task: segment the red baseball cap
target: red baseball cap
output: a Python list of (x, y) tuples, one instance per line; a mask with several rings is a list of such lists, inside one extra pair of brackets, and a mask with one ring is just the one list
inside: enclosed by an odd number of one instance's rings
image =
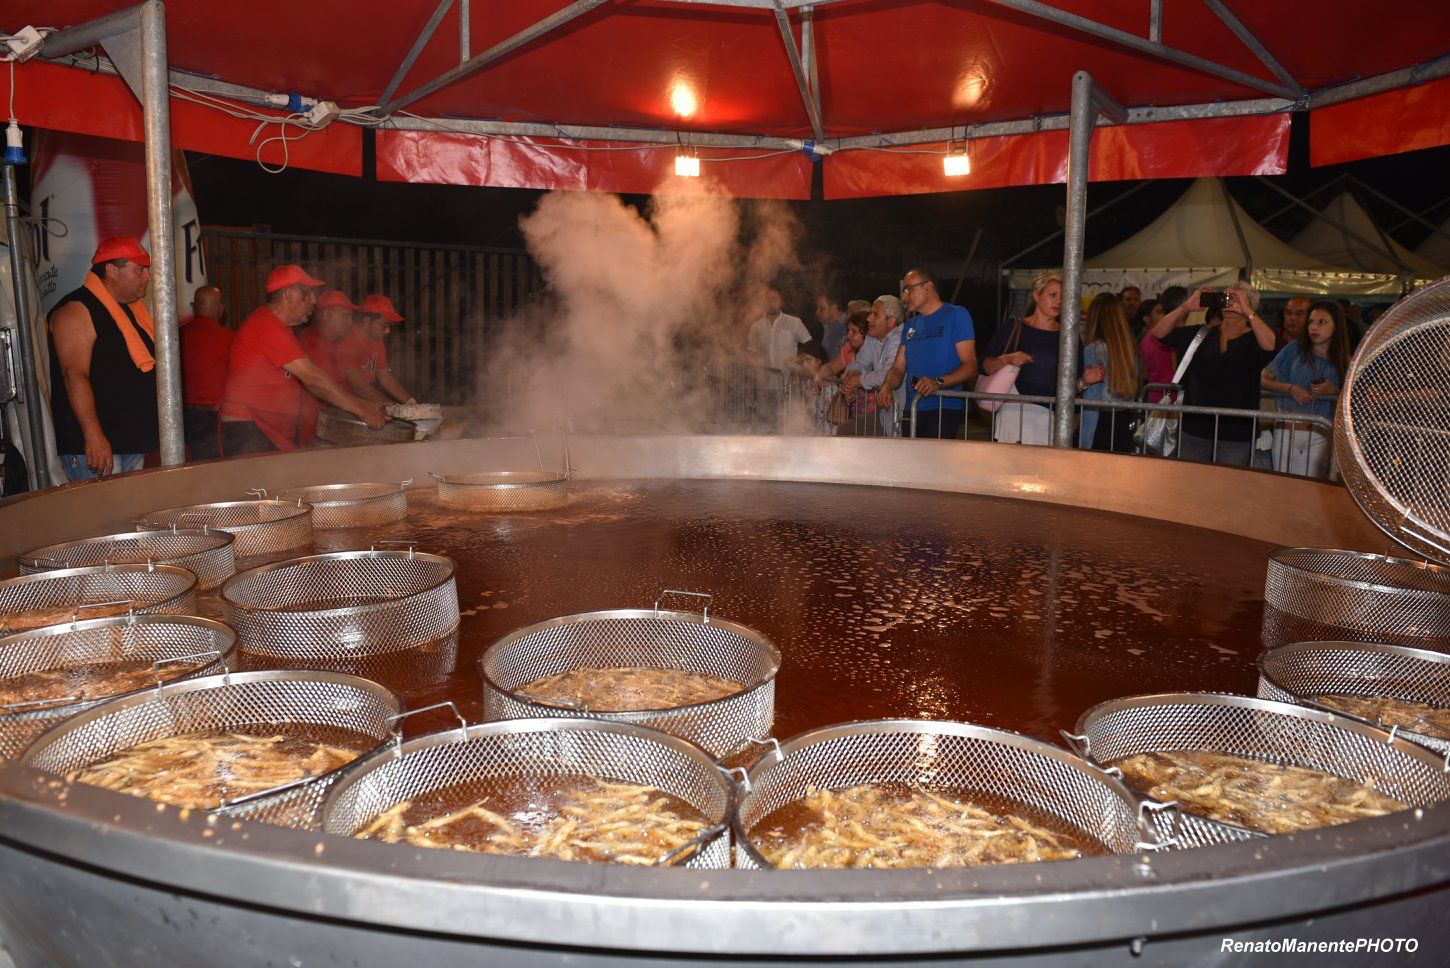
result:
[(123, 236), (111, 236), (99, 243), (90, 263), (95, 265), (117, 259), (127, 259), (143, 267), (149, 267), (151, 263), (149, 253), (143, 248), (135, 237)]
[(354, 304), (339, 290), (329, 289), (319, 297), (316, 308), (318, 310), (340, 308), (352, 311), (358, 311), (360, 307)]
[(311, 287), (322, 287), (328, 285), (325, 281), (313, 278), (299, 266), (292, 263), (275, 267), (268, 275), (265, 288), (268, 294), (289, 286), (299, 284)]
[(382, 315), (389, 323), (397, 323), (403, 321), (403, 317), (396, 312), (391, 301), (386, 295), (378, 294), (372, 294), (365, 297), (361, 305), (361, 311), (366, 314)]

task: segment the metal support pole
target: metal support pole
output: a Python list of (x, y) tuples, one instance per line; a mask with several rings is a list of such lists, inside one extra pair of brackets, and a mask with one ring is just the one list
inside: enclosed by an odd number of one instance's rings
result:
[(1070, 115), (1066, 218), (1064, 231), (1063, 298), (1060, 322), (1058, 370), (1056, 383), (1053, 446), (1070, 448), (1074, 443), (1073, 423), (1080, 341), (1080, 312), (1087, 206), (1090, 143), (1099, 112), (1119, 121), (1126, 116), (1125, 110), (1099, 89), (1087, 71), (1077, 71), (1073, 78)]
[(23, 254), (23, 233), (14, 166), (4, 165), (4, 201), (6, 213), (7, 240), (17, 319), (18, 359), (27, 420), (28, 442), (26, 457), (36, 488), (51, 487), (47, 449), (32, 332), (34, 308), (30, 303), (30, 293), (27, 284), (29, 273)]
[(158, 0), (149, 0), (140, 7), (139, 35), (142, 65), (142, 92), (150, 238), (155, 352), (158, 400), (157, 404), (161, 459), (163, 466), (175, 466), (185, 463), (179, 347), (176, 264), (173, 237), (172, 186), (169, 75), (164, 4)]

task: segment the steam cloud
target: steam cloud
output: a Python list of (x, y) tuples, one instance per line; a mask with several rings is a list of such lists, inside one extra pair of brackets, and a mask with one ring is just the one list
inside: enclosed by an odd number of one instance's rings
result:
[(496, 428), (545, 430), (564, 422), (574, 431), (671, 433), (709, 431), (719, 401), (720, 361), (740, 355), (749, 323), (761, 315), (760, 287), (795, 266), (800, 227), (793, 214), (780, 203), (744, 202), (720, 196), (703, 187), (654, 196), (643, 215), (612, 194), (555, 192), (545, 195), (519, 227), (545, 281), (546, 293), (501, 326), (486, 345), (479, 390)]

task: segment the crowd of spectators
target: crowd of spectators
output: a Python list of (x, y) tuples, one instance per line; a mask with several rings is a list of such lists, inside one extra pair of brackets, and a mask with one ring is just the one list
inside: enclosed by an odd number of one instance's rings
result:
[[(976, 326), (967, 309), (944, 302), (929, 271), (914, 268), (903, 276), (899, 293), (845, 302), (836, 293), (819, 293), (814, 309), (821, 336), (814, 339), (800, 318), (783, 313), (779, 289), (764, 292), (764, 314), (750, 323), (746, 344), (750, 362), (800, 376), (787, 382), (819, 431), (839, 436), (894, 436), (910, 432), (909, 412), (915, 399), (917, 437), (966, 437), (964, 400), (941, 390), (983, 390), (1028, 398), (1053, 398), (1057, 384), (1063, 292), (1062, 273), (1048, 270), (1034, 278), (1027, 310), (998, 324), (978, 359)], [(1077, 362), (1077, 447), (1123, 453), (1143, 452), (1142, 431), (1155, 404), (1170, 390), (1181, 404), (1249, 412), (1266, 410), (1331, 418), (1358, 330), (1342, 303), (1296, 295), (1283, 303), (1275, 326), (1260, 315), (1260, 293), (1242, 281), (1224, 289), (1169, 287), (1148, 298), (1135, 286), (1094, 295), (1082, 315), (1081, 357)], [(1323, 478), (1329, 468), (1330, 438), (1320, 421), (1225, 415), (1184, 414), (1173, 438), (1179, 457)], [(990, 436), (996, 441), (1046, 445), (1052, 438), (1052, 407), (1027, 399), (981, 401), (992, 414)], [(1142, 407), (1110, 406), (1141, 401)]]

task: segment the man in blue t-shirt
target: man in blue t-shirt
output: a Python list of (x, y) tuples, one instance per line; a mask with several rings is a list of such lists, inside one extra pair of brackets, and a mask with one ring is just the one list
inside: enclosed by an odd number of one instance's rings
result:
[(909, 414), (912, 395), (922, 396), (918, 409), (917, 437), (955, 439), (959, 434), (964, 414), (964, 401), (957, 398), (932, 397), (938, 390), (962, 387), (975, 376), (977, 369), (974, 326), (970, 314), (962, 307), (945, 303), (940, 299), (934, 278), (925, 269), (911, 269), (903, 278), (901, 286), (902, 299), (908, 310), (918, 314), (905, 323), (897, 358), (883, 386), (884, 399), (878, 395), (878, 406), (889, 407), (892, 392), (909, 376), (911, 380), (906, 403)]

